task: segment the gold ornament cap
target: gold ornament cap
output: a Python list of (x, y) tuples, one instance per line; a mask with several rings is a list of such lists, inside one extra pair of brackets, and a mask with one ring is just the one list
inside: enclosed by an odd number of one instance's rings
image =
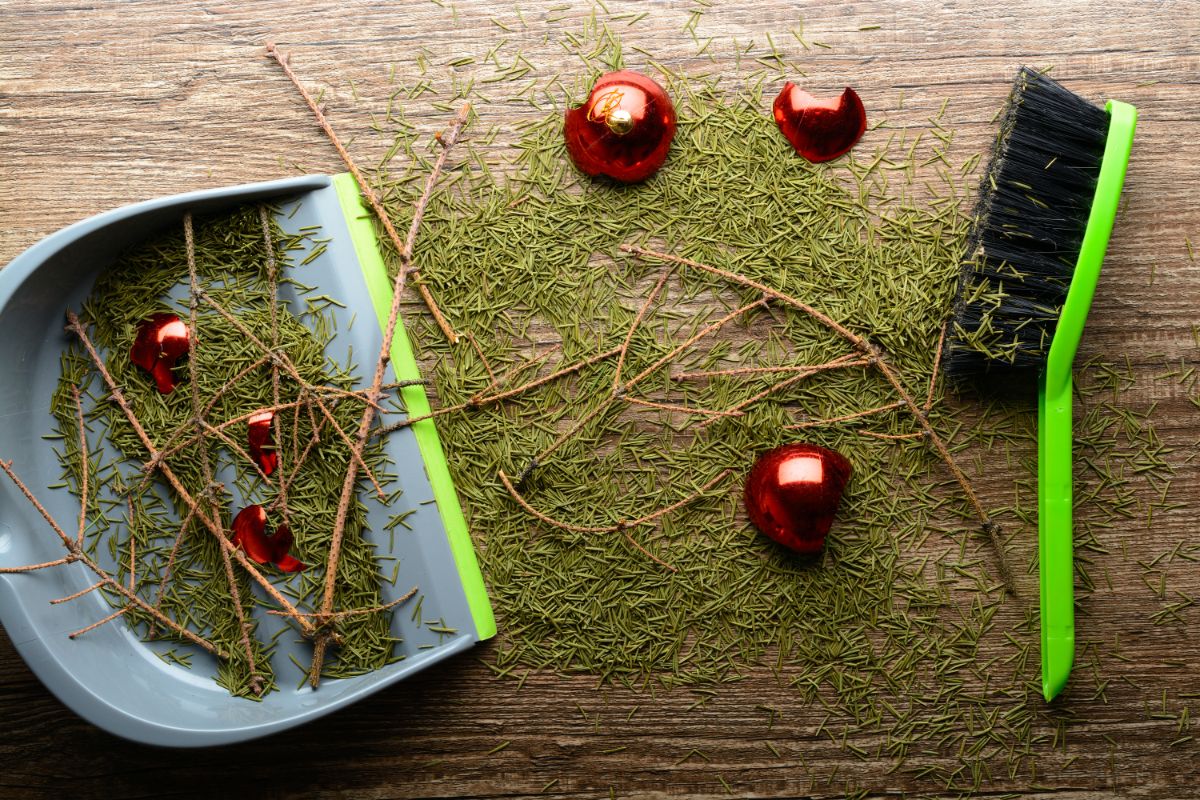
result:
[(606, 124), (610, 131), (619, 136), (625, 135), (632, 131), (634, 124), (632, 114), (627, 110), (618, 108), (611, 111), (606, 115), (605, 120)]

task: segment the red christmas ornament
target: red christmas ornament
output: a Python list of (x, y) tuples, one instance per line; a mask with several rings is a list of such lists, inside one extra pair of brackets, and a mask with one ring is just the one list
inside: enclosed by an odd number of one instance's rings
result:
[(858, 142), (866, 128), (866, 114), (862, 101), (852, 88), (847, 86), (838, 100), (820, 100), (788, 81), (775, 100), (773, 108), (775, 121), (799, 155), (813, 162), (830, 161), (846, 153)]
[(278, 465), (278, 456), (274, 445), (273, 428), (274, 412), (267, 410), (257, 413), (248, 419), (248, 444), (249, 454), (265, 475), (270, 476)]
[(266, 535), (267, 518), (265, 509), (260, 505), (255, 504), (247, 507), (238, 513), (233, 522), (234, 535), (231, 540), (234, 545), (242, 548), (252, 560), (259, 564), (272, 563), (282, 571), (292, 573), (304, 570), (306, 566), (288, 552), (293, 543), (293, 536), (288, 525), (280, 524), (273, 535)]
[(663, 88), (651, 78), (636, 72), (625, 70), (602, 75), (583, 104), (566, 112), (564, 132), (569, 155), (579, 169), (590, 176), (604, 175), (623, 183), (639, 182), (653, 175), (664, 163), (676, 130), (676, 117), (673, 105)]
[(794, 443), (775, 448), (760, 457), (751, 470), (745, 484), (744, 500), (751, 521), (767, 536), (795, 551), (808, 554), (819, 552), (823, 546), (851, 473), (851, 465), (845, 457), (834, 451), (810, 444)]
[(189, 350), (188, 327), (175, 314), (159, 313), (140, 323), (138, 331), (130, 356), (133, 363), (151, 374), (160, 393), (170, 394), (178, 383), (172, 369)]

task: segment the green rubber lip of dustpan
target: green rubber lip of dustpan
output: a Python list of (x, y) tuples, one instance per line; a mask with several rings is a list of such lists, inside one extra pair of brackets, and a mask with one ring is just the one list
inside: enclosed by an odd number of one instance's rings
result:
[[(31, 669), (61, 701), (93, 724), (127, 739), (163, 746), (194, 747), (245, 741), (299, 725), (357, 701), (496, 634), (495, 623), (465, 521), (432, 418), (391, 434), (385, 442), (402, 495), (391, 509), (366, 492), (361, 495), (368, 514), (366, 536), (377, 544), (377, 554), (399, 560), (396, 583), (381, 582), (384, 603), (417, 586), (425, 622), (402, 608), (392, 615), (392, 634), (402, 640), (395, 649), (404, 659), (357, 677), (323, 680), (319, 689), (291, 688), (298, 674), (288, 655), (306, 663), (310, 647), (296, 636), (281, 635), (271, 660), (281, 687), (258, 702), (233, 697), (213, 680), (217, 661), (201, 650), (173, 642), (144, 642), (118, 621), (71, 641), (66, 633), (93, 623), (113, 611), (97, 591), (66, 604), (51, 606), (48, 601), (88, 588), (95, 579), (81, 563), (0, 577), (0, 622)], [(147, 201), (100, 214), (52, 234), (13, 260), (0, 275), (0, 451), (56, 519), (71, 522), (78, 514), (78, 499), (66, 489), (46, 489), (60, 480), (61, 469), (51, 443), (41, 438), (54, 430), (49, 401), (59, 378), (59, 356), (72, 340), (63, 330), (65, 311), (79, 308), (99, 274), (125, 249), (180, 223), (183, 213), (214, 214), (248, 203), (269, 202), (279, 209), (276, 219), (289, 232), (317, 224), (326, 249), (295, 270), (297, 279), (347, 306), (329, 309), (337, 322), (330, 353), (377, 353), (391, 302), (391, 286), (369, 217), (350, 175), (315, 176), (202, 191)], [(0, 568), (55, 560), (64, 554), (60, 540), (7, 479), (0, 486)], [(401, 327), (394, 338), (388, 381), (420, 378), (410, 343)], [(416, 385), (400, 389), (406, 412), (416, 417), (430, 411), (423, 387)], [(410, 530), (388, 537), (383, 527), (397, 510), (410, 510)], [(165, 663), (158, 655), (168, 649), (191, 653), (192, 669)], [(261, 633), (268, 638), (286, 622), (255, 609)], [(284, 282), (279, 299), (304, 310), (300, 290)], [(360, 386), (369, 386), (371, 365), (358, 364)], [(114, 567), (106, 552), (96, 554), (102, 568)], [(361, 324), (374, 310), (378, 325)]]

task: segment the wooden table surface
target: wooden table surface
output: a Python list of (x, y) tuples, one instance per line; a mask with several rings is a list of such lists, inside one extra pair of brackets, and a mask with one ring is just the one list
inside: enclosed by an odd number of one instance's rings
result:
[[(696, 10), (695, 33), (714, 38), (715, 68), (733, 70), (733, 39), (762, 48), (768, 32), (818, 91), (857, 86), (871, 108), (899, 105), (915, 125), (950, 98), (945, 120), (967, 150), (985, 148), (1008, 82), (1018, 65), (1048, 66), (1074, 90), (1090, 98), (1117, 97), (1137, 104), (1142, 116), (1127, 186), (1127, 201), (1084, 341), (1084, 352), (1132, 362), (1140, 380), (1127, 400), (1138, 411), (1157, 401), (1153, 417), (1178, 469), (1171, 494), (1184, 508), (1109, 535), (1112, 590), (1092, 598), (1091, 624), (1108, 626), (1132, 661), (1099, 660), (1109, 688), (1104, 698), (1072, 690), (1062, 700), (1066, 747), (1040, 742), (1038, 774), (995, 775), (982, 796), (1200, 798), (1200, 746), (1181, 732), (1180, 716), (1200, 687), (1200, 609), (1182, 609), (1180, 622), (1155, 627), (1149, 617), (1166, 603), (1147, 588), (1134, 561), (1118, 557), (1121, 546), (1150, 557), (1196, 539), (1200, 468), (1184, 459), (1197, 447), (1200, 413), (1176, 381), (1154, 379), (1167, 365), (1200, 361), (1193, 325), (1200, 316), (1200, 265), (1189, 259), (1185, 236), (1200, 245), (1200, 111), (1200, 5), (1189, 2), (1016, 0), (805, 3), (771, 0), (748, 3), (606, 2), (612, 14), (649, 12), (632, 26), (618, 21), (632, 68), (645, 66), (637, 45), (675, 69), (705, 64), (686, 25)], [(94, 2), (0, 0), (0, 264), (67, 223), (125, 203), (182, 191), (292, 175), (297, 170), (340, 171), (339, 161), (278, 69), (261, 56), (267, 39), (295, 52), (295, 65), (310, 85), (325, 87), (331, 115), (365, 165), (375, 163), (387, 140), (372, 133), (370, 115), (386, 98), (393, 64), (398, 84), (416, 79), (416, 49), (426, 47), (443, 66), (457, 55), (482, 56), (500, 36), (519, 36), (540, 71), (574, 73), (580, 66), (555, 45), (555, 32), (579, 26), (590, 5), (519, 2), (528, 29), (505, 35), (491, 18), (517, 25), (509, 0), (385, 3), (354, 0)], [(196, 752), (164, 751), (120, 741), (77, 718), (44, 689), (0, 632), (0, 797), (162, 796), (489, 797), (839, 796), (849, 788), (870, 796), (940, 796), (940, 787), (890, 770), (886, 758), (857, 758), (815, 732), (821, 711), (798, 706), (794, 695), (763, 668), (700, 704), (686, 688), (650, 696), (595, 685), (594, 678), (534, 675), (522, 686), (492, 677), (484, 648), (314, 724), (257, 742)], [(1190, 596), (1200, 590), (1200, 568), (1180, 559), (1171, 568), (1171, 588)], [(423, 130), (436, 131), (448, 115), (412, 102), (407, 113)], [(787, 32), (802, 22), (807, 38), (831, 45), (805, 52)], [(509, 109), (480, 107), (488, 122), (505, 121)], [(760, 705), (782, 710), (774, 728)], [(763, 744), (768, 738), (784, 752), (776, 759)]]

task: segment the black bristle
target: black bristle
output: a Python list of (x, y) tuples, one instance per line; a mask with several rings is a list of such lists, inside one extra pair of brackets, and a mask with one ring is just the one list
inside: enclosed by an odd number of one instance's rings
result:
[(1109, 121), (1107, 111), (1086, 101), (1045, 76), (1024, 67), (1017, 74), (988, 168), (983, 178), (954, 311), (954, 318), (942, 358), (948, 378), (961, 379), (986, 373), (1007, 374), (1042, 369), (1081, 247), (1104, 151)]

